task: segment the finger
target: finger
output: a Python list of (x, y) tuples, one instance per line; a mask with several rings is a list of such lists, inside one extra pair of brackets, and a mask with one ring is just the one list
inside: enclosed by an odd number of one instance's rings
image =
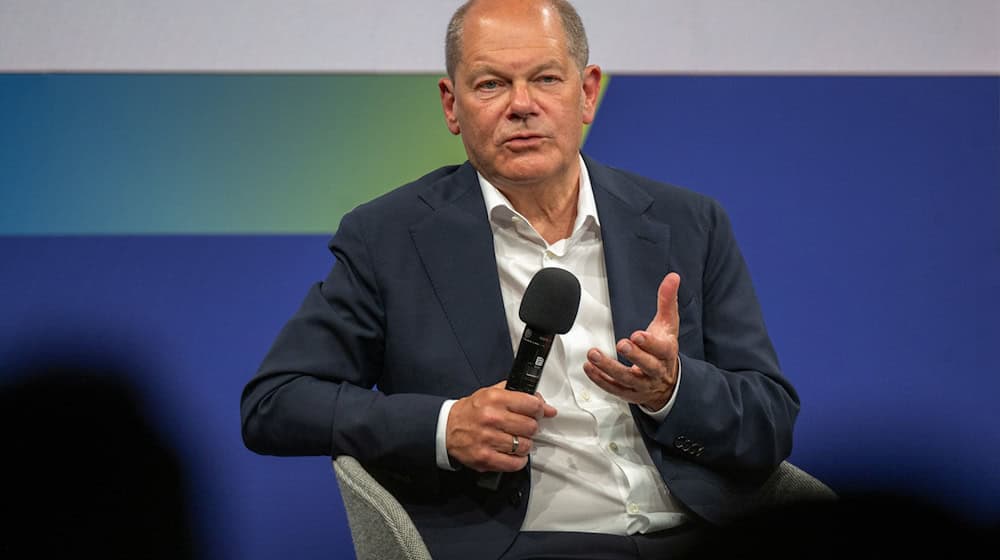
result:
[[(518, 444), (514, 453), (510, 453), (511, 455), (520, 456), (528, 456), (533, 448), (533, 439), (525, 436), (518, 436)], [(507, 452), (509, 452), (512, 446), (513, 438), (511, 436), (508, 446)]]
[(510, 433), (497, 431), (492, 433), (491, 432), (489, 445), (492, 449), (501, 453), (513, 455), (512, 449), (515, 449), (514, 442), (516, 436), (518, 445), (515, 447), (519, 449), (521, 437)]
[(528, 461), (528, 457), (524, 456), (505, 454), (498, 454), (496, 458), (495, 466), (486, 470), (497, 472), (514, 472), (519, 471), (526, 467)]
[[(527, 456), (514, 455), (490, 449), (478, 460), (472, 462), (470, 466), (475, 470), (479, 472), (514, 472), (523, 469), (527, 464), (528, 459)], [(509, 452), (509, 442), (507, 450)]]
[(537, 395), (512, 391), (504, 391), (509, 394), (503, 400), (503, 406), (513, 413), (531, 417), (533, 418), (542, 416), (546, 416), (546, 406), (554, 412), (554, 408), (548, 405), (541, 399), (537, 398)]
[(544, 398), (540, 392), (536, 392), (535, 395), (543, 404), (543, 417), (550, 418), (556, 416), (557, 412), (557, 409), (547, 403)]
[(463, 415), (455, 414), (449, 416), (449, 431), (462, 430), (465, 435), (464, 439), (455, 439), (456, 444), (475, 445), (487, 445), (500, 450), (504, 450), (503, 441), (509, 442), (509, 437), (502, 434), (515, 434), (521, 436), (533, 436), (538, 430), (538, 420), (534, 417), (511, 412), (500, 406), (492, 405), (488, 407), (482, 407), (470, 415)]
[(590, 374), (595, 378), (602, 380), (604, 384), (609, 384), (618, 388), (616, 394), (619, 392), (632, 390), (631, 382), (635, 381), (635, 374), (629, 371), (632, 367), (623, 365), (616, 359), (608, 357), (596, 349), (592, 349), (588, 354), (589, 361), (583, 365), (587, 373), (588, 366), (594, 370)]
[(627, 375), (632, 376), (628, 381), (623, 382), (598, 368), (588, 361), (583, 367), (585, 374), (599, 387), (608, 393), (629, 402), (642, 405), (652, 410), (660, 410), (668, 402), (673, 390), (673, 382), (665, 378), (657, 379), (643, 374), (634, 366), (627, 368)]
[(671, 272), (666, 275), (660, 285), (657, 292), (657, 311), (647, 330), (660, 329), (665, 329), (669, 332), (676, 333), (679, 326), (679, 317), (677, 297), (680, 281), (680, 277), (677, 273)]
[[(651, 348), (648, 344), (650, 337), (642, 337), (647, 343), (647, 348), (640, 347), (639, 345), (628, 339), (624, 339), (619, 342), (616, 348), (620, 355), (628, 359), (635, 366), (627, 370), (634, 375), (655, 377), (661, 375), (665, 370), (664, 361), (667, 357), (668, 352), (661, 348)], [(656, 354), (650, 352), (656, 352)]]
[(526, 416), (534, 417), (542, 414), (544, 403), (536, 398), (535, 395), (504, 389), (506, 382), (501, 382), (494, 385), (480, 389), (476, 393), (482, 405)]
[(516, 435), (520, 437), (533, 437), (538, 431), (538, 422), (535, 418), (518, 415), (512, 415), (498, 427), (499, 429), (508, 434)]
[(627, 400), (632, 391), (627, 387), (623, 386), (591, 363), (585, 363), (583, 367), (585, 373), (592, 382), (605, 391), (611, 394)]
[(486, 428), (506, 433), (531, 436), (538, 430), (538, 422), (535, 416), (531, 416), (511, 411), (502, 403), (495, 403), (480, 410), (477, 419), (473, 421)]
[[(512, 434), (500, 432), (493, 435), (499, 440), (499, 444), (491, 442), (492, 460), (496, 466), (496, 471), (514, 471), (519, 470), (525, 466), (527, 461), (527, 455), (533, 445), (530, 437), (518, 436)], [(514, 446), (515, 438), (517, 443)]]
[(517, 470), (523, 467), (526, 454), (525, 449), (531, 450), (531, 438), (518, 436), (516, 449), (514, 449), (514, 435), (508, 433), (496, 431), (491, 434), (489, 442), (484, 449), (485, 453), (484, 462), (499, 468), (495, 470)]
[(633, 372), (632, 368), (621, 363), (617, 359), (607, 356), (595, 348), (588, 352), (588, 358), (589, 362), (584, 364), (593, 366), (606, 378), (608, 382), (618, 385), (625, 389), (631, 388), (630, 382), (634, 382), (639, 370), (637, 369)]

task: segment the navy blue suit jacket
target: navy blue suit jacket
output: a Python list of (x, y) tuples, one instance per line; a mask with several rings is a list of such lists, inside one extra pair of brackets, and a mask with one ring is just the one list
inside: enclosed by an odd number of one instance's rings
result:
[[(527, 469), (507, 477), (497, 492), (479, 488), (471, 471), (448, 472), (435, 467), (435, 432), (439, 409), (445, 399), (461, 397), (505, 379), (514, 356), (501, 298), (490, 227), (475, 170), (467, 164), (437, 170), (346, 214), (329, 246), (337, 259), (325, 281), (312, 286), (300, 308), (281, 331), (257, 373), (244, 390), (241, 409), (244, 441), (255, 452), (279, 455), (352, 455), (371, 468), (408, 510), (435, 558), (499, 557), (520, 529), (530, 489)], [(647, 326), (655, 313), (657, 286), (669, 271), (679, 272), (680, 339), (683, 380), (672, 412), (659, 424), (633, 406), (633, 415), (651, 455), (671, 493), (705, 521), (722, 522), (740, 512), (740, 502), (790, 453), (799, 397), (781, 373), (747, 269), (724, 210), (712, 199), (688, 190), (653, 181), (586, 159), (601, 224), (614, 330), (619, 339)]]

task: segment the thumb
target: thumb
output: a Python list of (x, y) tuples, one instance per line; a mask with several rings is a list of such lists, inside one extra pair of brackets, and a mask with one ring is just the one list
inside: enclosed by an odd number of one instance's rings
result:
[(676, 332), (679, 327), (679, 320), (678, 301), (677, 296), (680, 283), (680, 277), (677, 273), (671, 272), (666, 275), (660, 285), (657, 292), (657, 311), (647, 330), (651, 330), (655, 328)]

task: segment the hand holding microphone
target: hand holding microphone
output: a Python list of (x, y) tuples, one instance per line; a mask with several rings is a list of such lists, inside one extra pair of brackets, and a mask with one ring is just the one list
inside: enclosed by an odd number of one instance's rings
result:
[(532, 447), (532, 436), (538, 431), (538, 418), (555, 416), (556, 411), (535, 392), (550, 349), (557, 334), (564, 334), (572, 328), (579, 307), (580, 293), (579, 281), (568, 271), (556, 268), (542, 268), (530, 281), (521, 302), (518, 314), (525, 326), (507, 381), (483, 388), (455, 403), (449, 414), (446, 439), (449, 456), (479, 472), (492, 471), (496, 476), (487, 476), (481, 485), (495, 489), (499, 483), (499, 473), (521, 470), (527, 463), (527, 456)]
[(532, 436), (538, 431), (538, 418), (555, 416), (556, 410), (539, 396), (505, 390), (506, 381), (479, 390), (455, 403), (449, 415), (446, 441), (449, 455), (455, 460), (476, 471), (487, 473), (512, 472), (522, 469), (527, 463), (527, 457), (533, 446)]

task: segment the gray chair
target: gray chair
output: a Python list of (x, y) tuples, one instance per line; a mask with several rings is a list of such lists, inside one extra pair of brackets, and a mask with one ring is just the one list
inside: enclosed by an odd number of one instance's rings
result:
[(765, 483), (753, 498), (745, 504), (747, 511), (760, 510), (779, 507), (799, 502), (810, 502), (832, 500), (837, 499), (837, 494), (824, 483), (798, 467), (785, 460)]
[(431, 560), (431, 556), (410, 517), (397, 500), (377, 481), (367, 471), (355, 458), (341, 454), (332, 462), (348, 519), (357, 560)]
[[(396, 499), (368, 473), (362, 465), (353, 457), (342, 455), (333, 460), (333, 464), (349, 523), (357, 560), (432, 560), (421, 536), (409, 516)], [(777, 507), (797, 502), (831, 500), (838, 498), (836, 493), (824, 483), (787, 461), (782, 463), (754, 498), (746, 504), (747, 511)]]

